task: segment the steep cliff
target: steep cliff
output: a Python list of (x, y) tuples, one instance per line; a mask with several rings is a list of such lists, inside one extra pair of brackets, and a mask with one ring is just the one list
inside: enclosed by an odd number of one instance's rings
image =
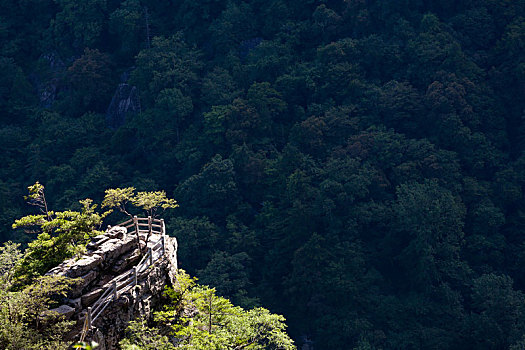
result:
[(87, 253), (79, 259), (69, 259), (47, 273), (51, 275), (58, 275), (81, 279), (79, 285), (70, 292), (63, 305), (54, 310), (65, 315), (69, 320), (78, 321), (69, 335), (70, 341), (78, 341), (81, 337), (98, 342), (101, 350), (115, 349), (129, 321), (138, 317), (148, 318), (154, 305), (160, 300), (165, 286), (173, 283), (176, 277), (177, 265), (176, 257), (177, 243), (174, 238), (161, 234), (152, 233), (146, 243), (147, 233), (140, 233), (140, 251), (136, 234), (128, 234), (126, 227), (114, 227), (107, 230), (105, 234), (95, 237), (87, 247)]

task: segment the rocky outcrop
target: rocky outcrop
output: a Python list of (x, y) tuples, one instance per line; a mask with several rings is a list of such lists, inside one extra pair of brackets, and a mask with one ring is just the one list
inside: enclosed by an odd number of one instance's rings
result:
[(59, 89), (61, 76), (62, 76), (66, 69), (66, 65), (59, 55), (56, 51), (51, 51), (40, 56), (39, 60), (43, 66), (39, 71), (31, 74), (30, 78), (38, 94), (41, 106), (47, 108), (52, 106), (56, 98)]
[[(141, 258), (136, 235), (128, 235), (125, 227), (113, 227), (104, 234), (96, 237), (87, 247), (87, 253), (79, 259), (70, 259), (48, 272), (48, 275), (58, 275), (80, 279), (80, 283), (70, 292), (62, 305), (53, 310), (63, 315), (68, 319), (78, 322), (68, 337), (73, 341), (78, 341), (85, 320), (88, 307), (92, 306), (108, 289), (112, 280), (125, 274), (129, 275), (131, 270)], [(176, 257), (177, 244), (175, 238), (164, 236), (165, 242), (164, 249), (156, 254), (154, 263), (150, 264), (147, 269), (137, 274), (136, 283), (116, 294), (93, 323), (91, 328), (87, 334), (87, 339), (98, 341), (100, 350), (115, 349), (130, 320), (140, 317), (149, 317), (152, 309), (159, 300), (166, 285), (170, 285), (175, 282), (177, 266)], [(162, 235), (152, 234), (148, 243), (148, 247), (153, 247), (162, 239)], [(143, 252), (146, 247), (142, 238), (140, 244)]]
[(106, 120), (109, 127), (113, 129), (116, 129), (125, 123), (127, 116), (134, 113), (140, 112), (141, 107), (140, 104), (140, 100), (137, 88), (125, 83), (121, 83), (117, 88), (106, 113)]

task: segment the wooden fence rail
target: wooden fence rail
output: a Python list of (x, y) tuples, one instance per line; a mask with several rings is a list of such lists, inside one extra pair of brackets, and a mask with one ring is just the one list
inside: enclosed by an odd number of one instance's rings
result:
[[(140, 218), (135, 217), (117, 225), (128, 229), (127, 235), (139, 233), (138, 237), (141, 239), (141, 234), (145, 234), (148, 238), (152, 234), (157, 234), (161, 236), (158, 242), (148, 249), (138, 264), (128, 271), (114, 278), (106, 284), (100, 297), (92, 306), (87, 308), (86, 317), (80, 340), (82, 342), (95, 321), (113, 301), (117, 300), (118, 296), (126, 292), (130, 289), (137, 285), (141, 275), (166, 253), (166, 232), (164, 219)], [(146, 231), (140, 228), (147, 227)]]

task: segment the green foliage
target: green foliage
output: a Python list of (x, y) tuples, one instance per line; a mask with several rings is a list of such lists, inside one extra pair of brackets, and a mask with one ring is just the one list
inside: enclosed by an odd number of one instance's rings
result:
[(185, 95), (191, 95), (198, 78), (197, 73), (200, 67), (199, 53), (196, 49), (189, 46), (184, 40), (182, 33), (178, 33), (167, 38), (163, 37), (155, 37), (152, 42), (152, 48), (140, 52), (137, 56), (138, 68), (132, 72), (132, 82), (138, 85), (144, 98), (144, 103), (151, 103), (162, 90), (170, 88), (175, 88), (181, 91)]
[(399, 187), (397, 193), (397, 200), (393, 208), (394, 214), (399, 220), (398, 235), (396, 239), (409, 243), (405, 246), (398, 257), (400, 262), (411, 274), (410, 279), (413, 284), (412, 288), (426, 288), (437, 281), (443, 281), (449, 278), (455, 278), (464, 273), (465, 266), (459, 260), (459, 255), (463, 238), (463, 219), (465, 210), (461, 202), (448, 191), (439, 187), (436, 183), (428, 182), (424, 184), (404, 184)]
[(25, 198), (34, 203), (44, 210), (44, 214), (28, 215), (14, 221), (13, 228), (25, 228), (27, 233), (37, 234), (36, 239), (29, 243), (23, 258), (16, 268), (16, 275), (21, 283), (27, 283), (57, 265), (64, 260), (84, 252), (84, 248), (91, 238), (99, 233), (98, 229), (101, 225), (104, 218), (109, 212), (100, 214), (95, 211), (97, 205), (92, 203), (91, 199), (80, 200), (81, 212), (68, 210), (59, 212), (47, 211), (47, 206), (44, 195), (44, 187), (38, 182), (28, 187), (30, 194)]
[(131, 187), (126, 188), (108, 189), (105, 191), (105, 195), (104, 199), (102, 203), (102, 207), (116, 208), (123, 213), (130, 216), (132, 215), (126, 210), (126, 204), (130, 202), (134, 195), (135, 188)]
[(204, 77), (202, 89), (202, 101), (209, 106), (218, 106), (230, 103), (241, 93), (236, 86), (236, 83), (228, 71), (217, 66), (213, 71), (211, 71)]
[(102, 111), (106, 109), (114, 89), (114, 74), (112, 68), (113, 64), (109, 55), (101, 52), (97, 49), (90, 49), (86, 48), (81, 57), (74, 61), (67, 71), (67, 77), (69, 82), (75, 91), (75, 96), (72, 96), (79, 102), (73, 102), (73, 106), (81, 106), (81, 111)]
[(0, 120), (7, 122), (9, 116), (13, 117), (23, 115), (24, 110), (31, 107), (34, 102), (34, 96), (31, 96), (31, 87), (22, 70), (12, 58), (4, 57), (0, 52), (0, 110), (2, 110), (4, 115), (0, 116)]
[(107, 4), (106, 0), (83, 0), (75, 3), (65, 0), (57, 0), (56, 2), (60, 10), (51, 22), (48, 35), (54, 38), (53, 42), (61, 48), (66, 49), (72, 47), (76, 49), (82, 49), (85, 47), (92, 47), (98, 44), (106, 25), (106, 21), (105, 14), (107, 10)]
[(249, 256), (244, 252), (231, 255), (225, 252), (217, 251), (212, 255), (211, 259), (204, 269), (196, 272), (198, 275), (203, 276), (200, 281), (204, 284), (212, 286), (220, 295), (229, 297), (234, 303), (243, 307), (252, 307), (258, 304), (256, 299), (247, 297), (247, 289), (250, 287), (249, 274), (251, 262)]
[(258, 308), (247, 310), (235, 306), (226, 299), (215, 295), (215, 289), (196, 284), (195, 280), (181, 270), (177, 278), (177, 284), (174, 289), (167, 289), (166, 294), (169, 299), (169, 303), (164, 310), (155, 313), (155, 321), (156, 327), (148, 327), (144, 321), (132, 321), (129, 329), (130, 335), (120, 343), (123, 349), (229, 349), (247, 348), (252, 349), (295, 349), (293, 342), (285, 332), (284, 316), (273, 314), (263, 308)]
[[(2, 0), (0, 4), (0, 241), (27, 242), (37, 233), (42, 234), (26, 251), (32, 276), (64, 257), (81, 250), (83, 232), (95, 221), (76, 203), (79, 216), (64, 209), (86, 197), (131, 216), (143, 211), (165, 217), (169, 231), (178, 238), (180, 263), (203, 281), (214, 284), (219, 294), (242, 306), (265, 305), (286, 315), (296, 343), (311, 341), (316, 349), (481, 349), (522, 347), (524, 330), (519, 300), (525, 288), (522, 266), (525, 261), (525, 123), (524, 2), (520, 0), (367, 1), (199, 0), (169, 1), (135, 0)], [(105, 123), (118, 117), (105, 112), (119, 82), (140, 94), (140, 101), (120, 95), (119, 111), (140, 102), (139, 112), (119, 114), (121, 125), (114, 131)], [(22, 198), (25, 183), (39, 179), (46, 184), (45, 198), (37, 186), (29, 199), (37, 211), (29, 211)], [(13, 221), (25, 216), (23, 231), (10, 229)], [(178, 198), (181, 208), (175, 212), (163, 209), (177, 205), (170, 197)], [(104, 198), (103, 188), (115, 189)], [(149, 192), (163, 187), (167, 194)], [(6, 279), (14, 282), (14, 271)]]
[(132, 204), (138, 207), (143, 209), (149, 215), (147, 216), (155, 217), (158, 215), (158, 211), (160, 208), (163, 212), (167, 209), (171, 209), (176, 208), (179, 206), (175, 200), (167, 198), (165, 191), (156, 191), (152, 192), (138, 192), (132, 199)]
[(238, 44), (244, 40), (252, 37), (255, 33), (255, 23), (250, 20), (254, 15), (251, 7), (246, 3), (237, 4), (233, 2), (229, 2), (218, 18), (210, 25), (210, 29), (213, 40), (214, 43), (218, 52), (225, 53), (230, 50), (234, 50)]
[(109, 28), (110, 32), (117, 36), (120, 48), (119, 53), (121, 58), (128, 58), (136, 54), (145, 42), (146, 36), (143, 29), (145, 18), (143, 18), (143, 10), (139, 0), (126, 0), (121, 3), (118, 9), (111, 13), (109, 20)]
[(175, 123), (177, 142), (181, 141), (180, 140), (179, 132), (180, 133), (179, 127), (186, 117), (187, 117), (193, 112), (193, 106), (191, 97), (184, 95), (179, 89), (175, 88), (172, 89), (168, 88), (168, 89), (161, 90), (156, 99), (156, 105), (160, 110), (164, 117), (160, 121), (166, 120), (166, 123)]
[[(522, 331), (525, 320), (525, 307), (524, 296), (522, 292), (513, 290), (513, 280), (506, 275), (486, 274), (474, 280), (472, 288), (472, 299), (473, 311), (468, 318), (469, 333), (473, 344), (479, 343), (482, 335), (483, 343), (487, 343), (494, 347), (502, 347), (507, 348), (512, 344), (519, 341), (522, 336)], [(494, 322), (495, 318), (499, 321)]]
[(98, 343), (97, 343), (93, 341), (91, 343), (81, 342), (74, 345), (73, 346), (74, 349), (85, 350), (92, 350), (98, 347)]
[(33, 348), (46, 349), (67, 349), (69, 345), (61, 340), (73, 323), (64, 321), (62, 316), (51, 310), (57, 304), (56, 300), (65, 297), (68, 289), (79, 281), (63, 277), (51, 276), (44, 276), (34, 280), (32, 284), (25, 286), (18, 291), (11, 290), (17, 264), (22, 262), (22, 254), (18, 249), (18, 244), (8, 243), (0, 248), (0, 348), (5, 349), (20, 350)]
[(197, 217), (189, 219), (179, 217), (169, 222), (168, 227), (172, 230), (169, 234), (176, 237), (179, 242), (186, 242), (178, 248), (178, 257), (183, 260), (192, 259), (191, 273), (197, 272), (193, 269), (200, 269), (205, 267), (212, 255), (218, 242), (219, 236), (219, 227), (211, 222), (207, 217)]
[[(211, 217), (223, 216), (233, 209), (239, 197), (237, 186), (235, 180), (235, 174), (232, 161), (228, 159), (223, 159), (218, 153), (202, 168), (201, 172), (192, 176), (178, 187), (177, 194), (183, 204), (183, 207), (195, 208), (199, 207), (206, 208), (205, 214)], [(199, 212), (195, 211), (191, 213), (199, 216)]]
[(154, 350), (158, 349), (163, 350), (171, 350), (176, 348), (169, 340), (169, 339), (166, 335), (162, 335), (157, 328), (148, 327), (145, 321), (131, 321), (128, 327), (129, 335), (119, 343), (123, 350)]
[(9, 241), (0, 246), (0, 288), (2, 292), (8, 291), (12, 285), (14, 276), (15, 268), (20, 262), (22, 260), (23, 254), (19, 249), (20, 244), (17, 244)]
[(105, 191), (105, 196), (102, 203), (102, 207), (116, 208), (127, 215), (132, 216), (126, 209), (126, 204), (130, 203), (136, 207), (144, 210), (147, 215), (154, 218), (160, 215), (159, 210), (163, 212), (168, 209), (178, 208), (176, 200), (167, 198), (166, 191), (147, 191), (135, 193), (135, 187), (128, 187), (126, 188), (109, 189)]

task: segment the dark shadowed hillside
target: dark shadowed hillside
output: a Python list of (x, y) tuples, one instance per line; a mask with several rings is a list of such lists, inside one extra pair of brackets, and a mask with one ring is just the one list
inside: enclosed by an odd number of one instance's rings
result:
[(194, 0), (164, 1), (136, 0), (0, 0), (0, 241), (28, 242), (36, 237), (10, 228), (15, 219), (31, 212), (22, 199), (28, 185), (38, 181), (46, 186), (46, 199), (59, 211), (86, 197), (100, 203), (106, 188), (134, 186), (140, 191), (164, 190), (181, 205), (165, 218), (171, 235), (178, 237), (180, 266), (235, 304), (250, 308), (261, 305), (286, 317), (290, 332), (300, 347), (305, 338), (317, 349), (525, 349), (525, 64), (525, 0), (388, 1), (356, 0)]

